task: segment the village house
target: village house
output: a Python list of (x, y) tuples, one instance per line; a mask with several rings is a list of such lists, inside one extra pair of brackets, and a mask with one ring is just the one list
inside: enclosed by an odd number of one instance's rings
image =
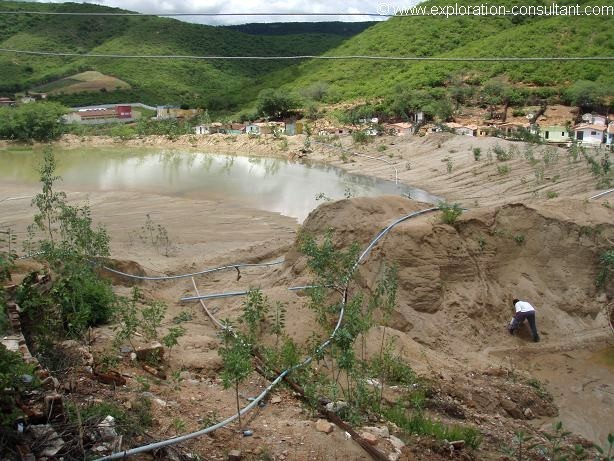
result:
[(196, 135), (206, 135), (210, 134), (210, 128), (204, 125), (198, 125), (193, 127), (193, 130)]
[(261, 135), (272, 134), (274, 130), (278, 130), (283, 134), (285, 130), (285, 122), (278, 122), (272, 121), (270, 122), (258, 122), (247, 124), (245, 127), (245, 133), (250, 134), (257, 135)]
[(606, 133), (606, 145), (610, 146), (614, 146), (614, 122), (610, 122), (610, 123), (607, 128)]
[(171, 119), (187, 119), (192, 118), (202, 113), (202, 109), (182, 109), (177, 106), (156, 106), (156, 119), (160, 120)]
[(227, 134), (235, 135), (244, 134), (246, 131), (246, 125), (242, 123), (231, 123), (224, 126), (224, 132)]
[(478, 126), (477, 135), (479, 137), (494, 136), (496, 133), (496, 127), (495, 127), (491, 125), (481, 125), (483, 126)]
[(385, 129), (387, 133), (397, 136), (407, 136), (412, 134), (413, 130), (413, 124), (406, 122), (401, 122), (397, 123), (385, 124)]
[(302, 134), (304, 129), (304, 125), (302, 121), (291, 121), (286, 123), (285, 130), (285, 134), (289, 136), (293, 136), (298, 134)]
[(508, 122), (506, 123), (499, 124), (496, 128), (500, 135), (506, 138), (512, 138), (517, 136), (524, 130), (528, 130), (530, 126), (528, 123)]
[(13, 106), (15, 105), (15, 101), (7, 97), (0, 97), (0, 106)]
[(568, 127), (559, 125), (553, 125), (547, 126), (540, 127), (539, 134), (540, 138), (550, 143), (566, 143), (570, 141), (573, 135), (570, 131)]
[(140, 112), (133, 113), (131, 105), (118, 105), (118, 106), (107, 108), (108, 107), (96, 108), (78, 109), (68, 114), (63, 117), (64, 121), (68, 123), (89, 124), (100, 124), (118, 122), (122, 122), (124, 123), (133, 121), (140, 117)]
[(575, 137), (576, 140), (584, 145), (601, 145), (604, 141), (605, 133), (607, 128), (605, 125), (591, 124), (587, 123), (585, 124), (581, 124), (574, 127)]
[(459, 135), (472, 136), (472, 137), (477, 136), (478, 129), (478, 125), (463, 125), (458, 123), (452, 122), (443, 124), (450, 130)]

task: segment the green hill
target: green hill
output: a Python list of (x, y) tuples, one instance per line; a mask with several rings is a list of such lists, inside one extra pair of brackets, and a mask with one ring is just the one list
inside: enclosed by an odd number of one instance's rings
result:
[[(443, 17), (423, 16), (419, 17), (396, 17), (376, 25), (329, 51), (324, 55), (370, 55), (393, 56), (476, 57), (614, 56), (614, 17), (583, 16), (579, 17)], [(442, 87), (454, 79), (479, 85), (497, 75), (516, 85), (528, 87), (564, 87), (578, 80), (594, 80), (614, 96), (614, 61), (570, 62), (481, 62), (467, 63), (364, 61), (335, 61), (314, 61), (302, 63), (293, 73), (300, 76), (292, 78), (284, 70), (273, 77), (277, 83), (289, 82), (289, 88), (300, 88), (315, 82), (322, 81), (334, 86), (341, 99), (387, 95), (397, 84), (414, 88)], [(450, 3), (437, 0), (430, 0), (426, 5)], [(547, 4), (547, 1), (529, 1), (524, 4)], [(498, 3), (509, 4), (514, 2), (505, 1)], [(581, 0), (579, 4), (590, 4)]]
[[(225, 27), (217, 27), (186, 23), (171, 19), (152, 17), (103, 17), (67, 16), (0, 15), (0, 47), (10, 49), (115, 54), (231, 55), (292, 55), (298, 50), (306, 54), (320, 54), (341, 44), (347, 37), (347, 32), (338, 34), (315, 32), (280, 36), (266, 35), (250, 35)], [(86, 94), (56, 95), (57, 99), (68, 104), (138, 100), (152, 104), (166, 103), (200, 105), (216, 109), (228, 109), (253, 99), (260, 88), (265, 88), (268, 74), (282, 69), (292, 75), (291, 69), (299, 63), (283, 61), (254, 61), (131, 59), (73, 58), (31, 56), (0, 53), (0, 93), (9, 94), (42, 85), (83, 71), (94, 70), (125, 81), (132, 89), (102, 93), (98, 95)], [(0, 1), (0, 10), (22, 10), (96, 12), (119, 12), (123, 10), (87, 4), (49, 4)]]
[[(353, 55), (460, 57), (614, 56), (614, 17), (596, 16), (567, 17), (473, 16), (444, 17), (430, 16), (395, 17), (383, 22), (339, 27), (339, 23), (258, 24), (228, 27), (196, 25), (165, 18), (147, 17), (92, 17), (0, 15), (0, 47), (31, 50), (124, 54), (229, 55), (284, 55), (303, 54), (332, 56)], [(0, 93), (6, 94), (43, 85), (85, 71), (97, 71), (125, 82), (131, 88), (97, 93), (58, 94), (54, 97), (67, 104), (138, 100), (152, 104), (185, 104), (205, 106), (213, 111), (232, 111), (251, 106), (261, 89), (280, 88), (299, 93), (309, 87), (325, 88), (329, 102), (369, 98), (394, 98), (400, 93), (423, 89), (440, 97), (448, 97), (452, 87), (459, 91), (472, 90), (476, 100), (480, 101), (479, 88), (495, 79), (523, 92), (524, 97), (559, 97), (574, 81), (591, 80), (608, 96), (614, 96), (614, 61), (523, 62), (408, 62), (345, 60), (270, 61), (264, 60), (194, 60), (71, 58), (29, 56), (0, 53)], [(88, 4), (49, 4), (0, 1), (0, 10), (26, 10), (101, 12), (121, 10)], [(550, 0), (525, 0), (522, 4), (548, 5)], [(449, 4), (443, 0), (427, 0), (426, 6)], [(499, 4), (513, 5), (517, 0), (501, 0)], [(588, 0), (573, 0), (573, 4), (590, 4)]]

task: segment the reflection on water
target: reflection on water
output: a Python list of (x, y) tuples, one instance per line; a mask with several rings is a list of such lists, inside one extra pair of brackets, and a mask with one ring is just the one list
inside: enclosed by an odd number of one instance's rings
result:
[[(252, 207), (277, 212), (303, 220), (311, 210), (317, 206), (316, 195), (322, 194), (333, 199), (341, 199), (348, 191), (354, 196), (372, 196), (386, 194), (410, 194), (413, 199), (431, 202), (438, 200), (434, 196), (415, 188), (369, 177), (350, 174), (341, 169), (323, 164), (303, 164), (281, 159), (196, 153), (175, 150), (127, 149), (84, 149), (56, 152), (58, 172), (67, 188), (87, 191), (94, 190), (123, 190), (153, 192), (161, 194), (236, 201)], [(7, 180), (34, 183), (38, 180), (36, 168), (42, 156), (41, 152), (0, 150), (0, 180)]]

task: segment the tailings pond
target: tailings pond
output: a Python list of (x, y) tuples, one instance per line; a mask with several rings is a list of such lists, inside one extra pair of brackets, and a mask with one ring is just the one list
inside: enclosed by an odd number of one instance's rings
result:
[[(253, 208), (275, 212), (303, 221), (311, 210), (327, 198), (336, 200), (350, 196), (407, 195), (416, 200), (434, 203), (439, 199), (424, 191), (405, 185), (370, 177), (347, 173), (342, 169), (319, 163), (299, 162), (270, 158), (213, 154), (176, 150), (88, 148), (86, 149), (54, 150), (58, 165), (56, 173), (63, 178), (57, 189), (85, 191), (137, 191), (166, 195), (231, 201)], [(36, 169), (42, 158), (42, 151), (23, 148), (0, 150), (0, 181), (34, 185), (39, 181)]]

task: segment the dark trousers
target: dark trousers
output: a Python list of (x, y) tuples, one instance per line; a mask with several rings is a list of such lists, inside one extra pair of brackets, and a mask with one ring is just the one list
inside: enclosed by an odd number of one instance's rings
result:
[(531, 330), (532, 336), (534, 342), (538, 342), (540, 338), (537, 331), (535, 316), (535, 311), (528, 312), (518, 312), (514, 317), (509, 327), (510, 334), (514, 334), (515, 331), (523, 324), (526, 318)]

